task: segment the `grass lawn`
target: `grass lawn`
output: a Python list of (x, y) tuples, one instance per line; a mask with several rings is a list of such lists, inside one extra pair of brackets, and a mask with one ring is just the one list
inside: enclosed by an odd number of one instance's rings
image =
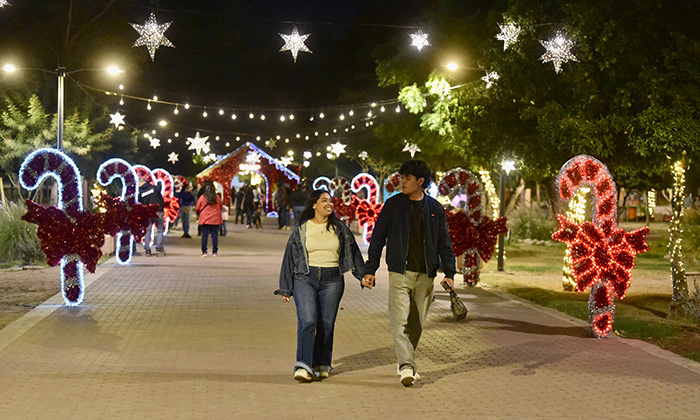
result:
[[(616, 300), (615, 333), (622, 337), (638, 339), (654, 343), (660, 347), (694, 360), (700, 362), (700, 324), (689, 317), (670, 316), (672, 288), (669, 263), (667, 259), (667, 224), (657, 223), (650, 226), (651, 230), (648, 240), (650, 251), (637, 256), (635, 268), (632, 273), (631, 286), (624, 300)], [(563, 289), (562, 272), (565, 243), (550, 246), (511, 242), (506, 244), (505, 272), (496, 272), (496, 257), (482, 269), (482, 282), (488, 286), (500, 289), (543, 306), (558, 310), (580, 319), (588, 321), (588, 290), (583, 293), (568, 292)], [(685, 265), (688, 271), (700, 271), (700, 265), (696, 262), (689, 262)], [(644, 225), (631, 223), (621, 225), (628, 232)], [(692, 281), (689, 287), (693, 290)]]

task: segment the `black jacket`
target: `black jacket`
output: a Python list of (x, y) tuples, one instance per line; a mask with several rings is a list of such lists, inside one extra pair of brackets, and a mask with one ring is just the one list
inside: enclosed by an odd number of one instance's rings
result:
[[(374, 227), (368, 251), (368, 260), (366, 264), (366, 273), (375, 274), (379, 266), (382, 250), (386, 244), (386, 261), (389, 271), (404, 274), (406, 267), (407, 261), (411, 206), (409, 197), (404, 194), (397, 194), (387, 200), (382, 209)], [(453, 278), (456, 272), (454, 254), (447, 226), (444, 208), (439, 202), (426, 194), (423, 204), (423, 213), (425, 221), (425, 252), (427, 273), (430, 278), (436, 277), (438, 267), (441, 267), (446, 277)]]
[(164, 201), (161, 193), (161, 189), (149, 183), (147, 183), (139, 187), (138, 202), (145, 205), (152, 204), (158, 204), (158, 211), (163, 211), (164, 205)]

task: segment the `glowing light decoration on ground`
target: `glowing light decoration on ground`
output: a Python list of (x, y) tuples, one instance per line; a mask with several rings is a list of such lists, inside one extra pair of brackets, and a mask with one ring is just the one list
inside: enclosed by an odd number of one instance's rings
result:
[(543, 63), (552, 62), (556, 73), (560, 73), (561, 69), (561, 64), (570, 61), (578, 61), (576, 57), (570, 51), (574, 46), (573, 41), (569, 40), (565, 35), (560, 32), (558, 32), (554, 38), (546, 41), (540, 40), (540, 42), (547, 51), (539, 58)]
[(454, 252), (456, 256), (463, 255), (463, 269), (464, 283), (470, 286), (475, 286), (479, 280), (480, 259), (487, 263), (495, 251), (498, 235), (506, 233), (508, 230), (505, 217), (493, 220), (485, 216), (483, 207), (482, 188), (478, 179), (472, 172), (459, 168), (448, 171), (440, 181), (438, 187), (439, 194), (445, 196), (452, 196), (462, 192), (466, 195), (463, 209), (457, 209), (446, 213), (447, 223)]
[[(132, 166), (124, 160), (115, 158), (105, 162), (98, 168), (97, 175), (97, 180), (102, 186), (106, 186), (110, 184), (116, 179), (120, 179), (122, 183), (122, 190), (120, 195), (120, 199), (124, 204), (126, 212), (130, 211), (136, 203), (136, 198), (138, 194), (138, 177)], [(134, 241), (134, 237), (129, 229), (120, 229), (117, 235), (117, 243), (116, 256), (119, 264), (128, 264), (131, 260)]]
[(418, 51), (427, 46), (432, 46), (428, 40), (429, 34), (425, 33), (420, 29), (416, 33), (410, 34), (410, 36), (412, 41), (410, 45), (416, 47)]
[(629, 287), (636, 254), (648, 251), (646, 239), (650, 228), (644, 227), (632, 232), (626, 232), (617, 226), (617, 192), (615, 184), (606, 166), (596, 159), (586, 155), (579, 155), (566, 163), (560, 170), (557, 182), (561, 199), (565, 201), (571, 200), (582, 186), (590, 187), (594, 194), (594, 213), (592, 222), (575, 223), (563, 215), (558, 215), (560, 226), (558, 230), (552, 234), (552, 239), (567, 243), (571, 254), (572, 272), (576, 282), (576, 291), (581, 292), (590, 287), (589, 314), (592, 331), (597, 338), (606, 337), (613, 327), (615, 310), (614, 296), (623, 299)]
[(297, 60), (297, 56), (299, 51), (311, 53), (313, 52), (303, 43), (309, 38), (310, 34), (302, 35), (299, 34), (298, 29), (295, 24), (290, 35), (282, 34), (278, 34), (284, 39), (285, 43), (279, 51), (280, 52), (290, 51), (293, 57), (294, 62), (295, 64)]
[(350, 183), (343, 177), (338, 176), (332, 179), (329, 186), (333, 198), (334, 210), (339, 219), (347, 225), (355, 219), (356, 207), (352, 199), (353, 193)]
[(496, 39), (500, 40), (504, 42), (503, 50), (506, 51), (512, 44), (516, 43), (521, 31), (520, 27), (512, 23), (505, 24), (498, 24), (499, 28), (501, 29), (501, 33), (496, 35)]
[(322, 189), (330, 192), (331, 190), (330, 186), (331, 184), (331, 179), (323, 176), (316, 178), (312, 184), (313, 189), (315, 190)]
[[(568, 209), (566, 216), (569, 220), (577, 223), (581, 223), (585, 221), (586, 209), (586, 196), (590, 191), (590, 187), (584, 186), (579, 188), (575, 195), (569, 203)], [(567, 291), (572, 291), (576, 288), (576, 283), (573, 275), (571, 271), (571, 251), (567, 248), (565, 252), (564, 265), (562, 272), (563, 288)]]
[(156, 168), (152, 172), (156, 179), (161, 185), (161, 191), (164, 201), (164, 234), (168, 233), (170, 224), (176, 221), (179, 211), (179, 201), (174, 195), (174, 185), (173, 178), (167, 170), (160, 168)]
[(164, 34), (169, 28), (172, 23), (158, 24), (155, 15), (152, 11), (148, 19), (143, 25), (133, 23), (129, 23), (141, 36), (136, 40), (132, 46), (132, 48), (143, 46), (147, 46), (148, 51), (152, 61), (154, 61), (156, 50), (161, 46), (175, 48), (175, 46), (166, 38)]
[(381, 210), (383, 205), (379, 200), (379, 185), (375, 178), (371, 175), (366, 173), (360, 173), (354, 177), (351, 183), (352, 192), (358, 193), (365, 188), (367, 199), (361, 199), (356, 196), (352, 198), (353, 202), (356, 207), (356, 216), (359, 223), (363, 228), (363, 237), (365, 244), (369, 244), (374, 226)]
[(94, 272), (98, 261), (102, 254), (101, 248), (104, 243), (104, 234), (101, 214), (92, 214), (83, 210), (83, 202), (80, 172), (70, 157), (55, 149), (37, 149), (25, 159), (20, 167), (19, 178), (22, 187), (28, 190), (38, 189), (45, 178), (53, 177), (58, 185), (57, 205), (46, 208), (29, 200), (25, 200), (29, 211), (21, 219), (38, 225), (37, 234), (50, 266), (61, 265), (61, 289), (65, 304), (71, 306), (79, 305), (84, 299), (83, 267), (87, 268), (90, 272)]

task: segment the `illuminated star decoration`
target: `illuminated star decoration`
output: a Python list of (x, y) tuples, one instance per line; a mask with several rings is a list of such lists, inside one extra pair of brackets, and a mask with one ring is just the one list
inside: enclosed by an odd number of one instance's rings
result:
[(414, 157), (415, 153), (419, 152), (422, 150), (414, 143), (410, 143), (406, 142), (404, 147), (402, 151), (405, 152), (409, 152), (412, 158)]
[(217, 160), (217, 158), (215, 154), (208, 154), (203, 157), (203, 161), (206, 163), (208, 163), (213, 162)]
[(293, 57), (295, 63), (296, 63), (298, 52), (301, 51), (311, 53), (313, 52), (307, 48), (304, 42), (311, 34), (299, 35), (298, 28), (294, 25), (291, 35), (278, 34), (284, 39), (285, 43), (279, 51), (280, 52), (290, 51)]
[(491, 87), (500, 76), (497, 72), (487, 72), (487, 74), (480, 79), (484, 81), (485, 81), (487, 89)]
[(6, 6), (10, 6), (12, 5), (8, 2), (10, 1), (4, 0), (0, 0), (0, 8), (4, 8)]
[(313, 155), (312, 152), (308, 151), (304, 151), (303, 154), (303, 158), (309, 160), (307, 159), (311, 159)]
[(152, 138), (149, 138), (150, 146), (154, 148), (155, 149), (159, 147), (160, 145), (160, 139), (154, 137), (150, 137)]
[(279, 160), (284, 166), (288, 166), (288, 165), (292, 164), (293, 160), (292, 158), (287, 156), (284, 156), (279, 159)]
[(570, 51), (574, 45), (573, 41), (567, 39), (565, 35), (559, 32), (558, 32), (555, 37), (556, 38), (545, 41), (540, 40), (540, 43), (545, 47), (546, 51), (540, 58), (543, 63), (552, 62), (556, 73), (561, 72), (561, 64), (570, 61), (578, 61), (576, 57)]
[(269, 148), (271, 150), (275, 148), (276, 146), (276, 140), (274, 139), (270, 139), (265, 142), (265, 146)]
[(132, 23), (129, 24), (140, 34), (140, 38), (137, 39), (132, 46), (132, 48), (146, 45), (152, 60), (154, 62), (156, 50), (161, 46), (165, 46), (175, 48), (175, 46), (165, 37), (164, 33), (170, 26), (173, 22), (169, 22), (161, 25), (157, 23), (155, 15), (152, 11), (149, 18), (143, 25)]
[(498, 24), (501, 30), (501, 33), (496, 35), (496, 38), (499, 40), (504, 41), (504, 52), (512, 44), (516, 43), (519, 35), (521, 31), (520, 27), (512, 23), (506, 24)]
[(171, 152), (168, 156), (168, 161), (174, 164), (179, 160), (179, 154), (175, 153), (176, 152)]
[(261, 154), (257, 152), (249, 152), (246, 156), (245, 161), (250, 165), (255, 165), (259, 164), (261, 158)]
[(410, 34), (412, 40), (411, 45), (416, 47), (418, 51), (421, 51), (423, 47), (427, 46), (431, 46), (428, 40), (428, 34), (424, 33), (419, 29), (416, 33)]
[(123, 125), (124, 125), (125, 121), (124, 120), (125, 116), (120, 114), (118, 111), (114, 114), (110, 114), (111, 119), (110, 123), (115, 125), (116, 128), (118, 128)]
[(209, 144), (207, 141), (209, 136), (204, 137), (200, 137), (200, 133), (196, 132), (195, 138), (186, 138), (190, 141), (190, 145), (188, 150), (195, 150), (197, 154), (201, 156), (202, 152), (207, 153), (209, 150)]
[(368, 153), (366, 151), (362, 151), (358, 156), (363, 160), (367, 159), (368, 157)]

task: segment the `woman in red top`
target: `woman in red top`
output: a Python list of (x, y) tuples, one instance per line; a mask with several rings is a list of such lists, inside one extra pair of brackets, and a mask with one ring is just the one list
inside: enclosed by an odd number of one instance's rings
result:
[(204, 192), (197, 201), (196, 207), (196, 211), (198, 215), (198, 220), (201, 230), (201, 238), (202, 258), (207, 257), (207, 246), (208, 236), (211, 235), (212, 239), (212, 257), (217, 257), (218, 247), (218, 231), (220, 226), (223, 222), (221, 214), (222, 210), (222, 203), (215, 191), (213, 185), (209, 184), (204, 187)]

